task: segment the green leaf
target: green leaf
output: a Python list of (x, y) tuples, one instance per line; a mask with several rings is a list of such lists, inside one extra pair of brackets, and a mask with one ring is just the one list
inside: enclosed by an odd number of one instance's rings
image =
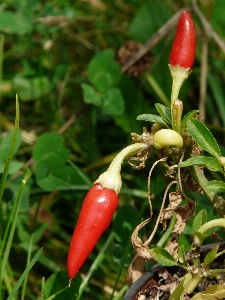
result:
[(172, 255), (166, 250), (165, 249), (160, 247), (157, 247), (149, 250), (151, 255), (153, 258), (155, 260), (160, 264), (164, 266), (175, 266), (179, 265), (174, 259)]
[(192, 118), (187, 121), (187, 129), (188, 133), (192, 136), (199, 146), (204, 150), (208, 152), (215, 157), (218, 158), (221, 156), (220, 150), (218, 145), (215, 139), (210, 131), (203, 123), (196, 119)]
[(169, 128), (169, 127), (165, 121), (159, 116), (151, 114), (141, 114), (143, 115), (139, 115), (137, 118), (137, 120), (141, 120), (150, 122), (155, 123), (161, 124), (162, 125), (168, 128)]
[(198, 293), (189, 300), (217, 300), (221, 299), (221, 300), (225, 299), (225, 292), (224, 285), (220, 284), (216, 284), (212, 285), (205, 290), (201, 292)]
[(91, 86), (87, 84), (82, 84), (81, 86), (83, 90), (84, 94), (84, 102), (88, 104), (92, 104), (98, 106), (102, 105), (101, 104), (101, 98), (98, 92)]
[(188, 113), (182, 118), (181, 127), (181, 131), (182, 133), (185, 129), (187, 124), (187, 121), (199, 112), (199, 110), (194, 110)]
[(207, 222), (207, 211), (204, 209), (200, 211), (194, 218), (192, 226), (194, 233), (198, 231), (201, 226)]
[(183, 299), (184, 293), (185, 295), (186, 288), (189, 284), (192, 279), (192, 274), (188, 272), (183, 278), (180, 282), (176, 288), (172, 293), (169, 299), (170, 300), (179, 300)]
[(216, 158), (201, 156), (197, 156), (199, 157), (192, 157), (188, 159), (187, 160), (180, 163), (179, 164), (178, 166), (181, 167), (186, 167), (194, 165), (198, 165), (203, 166), (212, 171), (215, 171), (222, 172), (223, 170), (221, 165)]
[(214, 259), (216, 259), (217, 256), (218, 246), (214, 247), (210, 252), (208, 252), (204, 259), (204, 265), (205, 267), (209, 265)]
[(18, 95), (19, 95), (20, 99), (24, 101), (30, 101), (40, 97), (51, 92), (51, 88), (49, 79), (45, 76), (42, 76), (30, 79), (23, 77), (19, 75), (14, 78), (13, 83), (13, 87)]
[(180, 245), (178, 251), (178, 261), (183, 264), (185, 263), (185, 254), (184, 245)]
[(108, 89), (103, 92), (101, 98), (102, 96), (102, 107), (101, 107), (103, 115), (106, 115), (119, 116), (123, 115), (125, 107), (124, 102), (124, 100), (121, 92), (118, 88), (114, 87), (109, 89)]
[(34, 148), (33, 152), (33, 156), (35, 160), (37, 165), (36, 172), (36, 180), (38, 185), (43, 189), (47, 191), (62, 190), (87, 190), (90, 185), (89, 181), (87, 185), (87, 179), (79, 169), (73, 166), (66, 165), (67, 161), (69, 157), (69, 150), (65, 148), (63, 144), (64, 140), (62, 136), (57, 133), (53, 132), (54, 133), (46, 133), (40, 136)]
[[(45, 299), (53, 299), (58, 300), (73, 299), (78, 292), (82, 280), (79, 274), (77, 274), (75, 278), (72, 280), (70, 288), (68, 285), (68, 276), (66, 271), (59, 271), (49, 277), (45, 284), (44, 293)], [(54, 298), (50, 296), (52, 296), (56, 294), (57, 292), (57, 294)]]
[(215, 180), (207, 182), (206, 186), (208, 190), (212, 192), (213, 193), (224, 192), (225, 190), (225, 183), (221, 181)]
[(162, 104), (158, 103), (156, 103), (155, 106), (158, 112), (164, 121), (171, 126), (172, 125), (171, 114), (171, 109), (168, 107)]
[(102, 51), (94, 56), (94, 57), (91, 61), (88, 66), (88, 78), (93, 85), (94, 85), (97, 90), (102, 91), (117, 85), (120, 80), (121, 76), (120, 67), (118, 63), (114, 60), (114, 53), (111, 49), (107, 49), (107, 50)]
[(7, 34), (25, 34), (31, 32), (32, 28), (32, 22), (30, 18), (29, 18), (24, 14), (20, 14), (8, 11), (0, 11), (0, 21), (1, 19), (0, 26), (0, 32), (3, 32)]
[(56, 164), (51, 170), (47, 162), (43, 162), (38, 164), (37, 168), (36, 177), (37, 183), (43, 190), (51, 192), (51, 191), (60, 190), (88, 190), (90, 186), (86, 184), (86, 183), (80, 175), (72, 166), (61, 166), (58, 170)]
[(38, 165), (40, 162), (44, 162), (48, 165), (48, 169), (51, 171), (58, 170), (65, 165), (69, 156), (69, 150), (65, 148), (63, 144), (64, 140), (62, 136), (55, 132), (51, 132), (53, 133), (45, 133), (40, 136), (34, 148), (33, 153), (33, 154), (34, 159)]

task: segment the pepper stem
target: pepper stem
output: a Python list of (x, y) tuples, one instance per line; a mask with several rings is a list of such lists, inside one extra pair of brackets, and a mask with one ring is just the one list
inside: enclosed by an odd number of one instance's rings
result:
[(173, 65), (169, 64), (169, 67), (171, 74), (173, 82), (172, 84), (171, 101), (171, 105), (172, 123), (172, 129), (176, 131), (176, 122), (174, 114), (174, 103), (178, 98), (179, 93), (180, 89), (184, 82), (188, 77), (191, 72), (191, 68), (186, 68), (182, 67), (179, 65)]
[(138, 151), (142, 149), (147, 148), (147, 145), (143, 143), (136, 143), (131, 145), (130, 145), (125, 148), (114, 158), (106, 172), (102, 173), (99, 177), (95, 182), (95, 184), (101, 184), (102, 187), (107, 188), (114, 190), (117, 194), (119, 193), (122, 186), (122, 182), (120, 173), (121, 171), (121, 166), (124, 160), (127, 156), (131, 156), (135, 155)]

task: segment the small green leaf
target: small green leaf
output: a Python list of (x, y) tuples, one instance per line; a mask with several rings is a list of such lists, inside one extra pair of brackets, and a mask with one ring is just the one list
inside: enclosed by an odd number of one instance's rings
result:
[(194, 165), (198, 165), (203, 166), (212, 171), (216, 171), (221, 172), (223, 171), (222, 168), (221, 164), (218, 161), (218, 159), (210, 157), (200, 156), (196, 157), (192, 157), (183, 162), (179, 164), (179, 167), (186, 167)]
[(179, 300), (183, 299), (183, 297), (186, 291), (186, 287), (188, 286), (192, 279), (192, 274), (188, 272), (183, 278), (180, 282), (176, 288), (172, 293), (169, 299), (170, 300)]
[(204, 265), (205, 267), (209, 265), (214, 259), (216, 259), (217, 256), (218, 246), (214, 247), (209, 253), (208, 252), (204, 259)]
[(148, 122), (157, 123), (162, 125), (168, 128), (169, 128), (168, 124), (159, 116), (151, 114), (141, 114), (143, 115), (139, 115), (137, 118), (137, 120), (148, 121)]
[(194, 110), (188, 113), (182, 118), (181, 127), (181, 132), (184, 131), (187, 124), (187, 121), (199, 112), (199, 110)]
[(196, 231), (197, 232), (200, 227), (207, 222), (207, 211), (204, 209), (200, 211), (195, 217), (193, 221), (192, 227), (195, 234)]
[(178, 251), (178, 261), (183, 264), (185, 263), (185, 256), (184, 245), (180, 245)]
[(171, 126), (172, 125), (171, 114), (171, 109), (168, 107), (162, 104), (158, 103), (156, 103), (155, 106), (158, 112), (162, 118), (167, 124)]
[(103, 115), (106, 115), (119, 116), (123, 115), (125, 107), (124, 102), (124, 100), (121, 92), (118, 88), (114, 87), (104, 91), (102, 94), (102, 111)]
[(114, 60), (114, 53), (111, 49), (107, 49), (103, 51), (102, 51), (95, 55), (93, 59), (90, 62), (88, 66), (88, 78), (93, 85), (94, 85), (97, 90), (102, 91), (117, 85), (120, 80), (121, 76), (120, 67), (118, 63)]
[(225, 190), (225, 183), (221, 181), (215, 180), (207, 182), (206, 186), (209, 191), (213, 193), (224, 192)]
[(160, 247), (157, 247), (149, 250), (151, 255), (153, 258), (155, 260), (160, 264), (164, 266), (175, 266), (179, 265), (174, 259), (172, 255), (165, 249)]
[(188, 133), (192, 136), (199, 146), (204, 150), (208, 152), (215, 157), (218, 158), (221, 156), (220, 150), (218, 145), (215, 139), (210, 131), (203, 123), (196, 119), (192, 118), (187, 121), (187, 129)]
[(82, 84), (81, 86), (83, 90), (84, 94), (84, 102), (88, 104), (92, 104), (98, 106), (102, 105), (101, 104), (101, 98), (98, 92), (91, 86), (87, 84)]

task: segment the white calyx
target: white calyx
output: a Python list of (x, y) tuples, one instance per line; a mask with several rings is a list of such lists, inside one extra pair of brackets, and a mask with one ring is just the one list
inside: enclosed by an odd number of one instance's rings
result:
[(120, 173), (121, 171), (121, 166), (123, 162), (123, 161), (127, 156), (131, 156), (136, 154), (138, 151), (147, 147), (147, 145), (143, 143), (136, 143), (131, 145), (130, 145), (125, 148), (114, 158), (106, 172), (102, 173), (99, 177), (95, 182), (95, 184), (101, 184), (102, 187), (107, 188), (114, 190), (117, 194), (119, 193), (122, 186), (122, 182)]

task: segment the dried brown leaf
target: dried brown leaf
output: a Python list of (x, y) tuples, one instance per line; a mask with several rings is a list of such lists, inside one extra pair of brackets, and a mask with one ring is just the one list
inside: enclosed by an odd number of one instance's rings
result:
[(169, 193), (169, 203), (168, 207), (164, 209), (161, 215), (160, 223), (162, 223), (163, 229), (164, 230), (166, 229), (167, 221), (168, 220), (171, 218), (174, 212), (175, 211), (182, 200), (182, 195), (180, 190), (177, 190), (177, 191)]
[(170, 253), (177, 262), (178, 258), (178, 249), (179, 249), (177, 236), (173, 235), (173, 237), (169, 242), (166, 248), (166, 250), (170, 252)]
[(144, 244), (140, 238), (138, 237), (138, 233), (140, 229), (146, 225), (150, 220), (150, 218), (147, 219), (137, 226), (132, 234), (131, 239), (132, 244), (138, 255), (143, 258), (147, 260), (150, 260), (151, 258), (151, 256), (149, 252), (149, 248), (145, 245)]
[(196, 204), (193, 202), (189, 202), (183, 206), (177, 208), (175, 212), (176, 212), (176, 222), (174, 228), (173, 233), (175, 233), (179, 235), (184, 229), (188, 220), (192, 217), (195, 213)]
[(145, 271), (145, 259), (137, 255), (136, 255), (130, 266), (129, 265), (127, 280), (129, 285), (132, 285)]

